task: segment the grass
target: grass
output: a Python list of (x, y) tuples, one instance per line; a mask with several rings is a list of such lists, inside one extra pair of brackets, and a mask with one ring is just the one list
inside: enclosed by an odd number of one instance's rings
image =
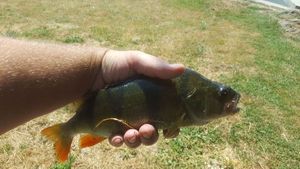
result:
[(80, 36), (72, 35), (71, 36), (67, 36), (64, 41), (66, 43), (83, 43), (84, 42), (84, 38), (83, 40)]
[[(257, 153), (262, 152), (261, 156), (268, 154), (273, 160), (267, 160), (267, 165), (272, 168), (295, 168), (299, 166), (299, 153), (300, 147), (299, 134), (299, 114), (298, 116), (299, 108), (296, 101), (300, 99), (299, 95), (299, 85), (297, 77), (299, 77), (300, 63), (299, 58), (300, 48), (292, 45), (290, 41), (282, 36), (282, 31), (278, 26), (276, 21), (267, 16), (260, 16), (256, 10), (251, 8), (235, 13), (228, 11), (222, 14), (225, 18), (238, 23), (252, 30), (260, 32), (260, 37), (252, 40), (252, 44), (257, 51), (254, 57), (255, 61), (253, 65), (258, 71), (256, 74), (250, 75), (241, 74), (232, 78), (229, 81), (237, 82), (237, 88), (246, 93), (249, 97), (253, 97), (257, 101), (250, 104), (245, 111), (245, 119), (244, 123), (240, 122), (239, 127), (247, 128), (250, 123), (256, 126), (246, 132), (238, 135), (241, 139), (235, 139), (234, 143), (254, 142), (253, 147)], [(256, 106), (260, 103), (260, 107)]]
[(53, 169), (71, 169), (72, 167), (73, 162), (74, 164), (75, 159), (72, 155), (67, 161), (68, 162), (62, 163), (56, 163), (50, 168)]
[(45, 127), (68, 119), (72, 114), (68, 113), (68, 108), (63, 108), (46, 116), (36, 119), (0, 136), (0, 161), (4, 168), (71, 168), (129, 168), (299, 168), (300, 164), (300, 124), (299, 109), (300, 45), (298, 41), (285, 37), (282, 30), (274, 18), (258, 8), (244, 2), (228, 1), (165, 0), (161, 1), (105, 1), (31, 1), (15, 0), (15, 1), (0, 1), (0, 34), (15, 38), (47, 40), (62, 43), (81, 43), (98, 46), (103, 46), (119, 49), (131, 49), (142, 50), (159, 56), (171, 62), (180, 62), (200, 72), (209, 78), (223, 82), (238, 90), (242, 95), (240, 115), (228, 118), (220, 119), (202, 127), (182, 129), (181, 133), (177, 138), (170, 140), (160, 139), (156, 145), (149, 147), (142, 147), (136, 150), (130, 150), (124, 147), (120, 148), (112, 148), (106, 143), (99, 144), (89, 149), (79, 150), (77, 145), (78, 141), (76, 137), (72, 149), (72, 157), (66, 164), (62, 165), (55, 162), (51, 143), (40, 136), (39, 131)]

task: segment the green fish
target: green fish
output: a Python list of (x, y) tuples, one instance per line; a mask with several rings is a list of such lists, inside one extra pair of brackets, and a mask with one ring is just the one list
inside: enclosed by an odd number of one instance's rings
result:
[(86, 98), (73, 117), (65, 123), (55, 125), (42, 130), (42, 134), (51, 140), (55, 142), (54, 146), (58, 160), (62, 162), (66, 160), (70, 151), (70, 148), (74, 135), (81, 133), (85, 133), (80, 139), (80, 147), (82, 148), (94, 145), (115, 134), (124, 134), (125, 131), (132, 128), (137, 129), (145, 123), (151, 124), (158, 129), (163, 129), (171, 132), (181, 127), (203, 125), (214, 119), (229, 115), (238, 112), (237, 105), (241, 95), (231, 88), (220, 83), (212, 81), (190, 69), (186, 69), (184, 73), (178, 77), (169, 80), (165, 80), (141, 76), (114, 86), (111, 86), (93, 93)]

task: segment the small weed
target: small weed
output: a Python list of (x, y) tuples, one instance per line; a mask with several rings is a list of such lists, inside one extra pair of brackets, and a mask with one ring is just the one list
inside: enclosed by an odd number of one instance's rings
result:
[(84, 41), (84, 39), (79, 36), (73, 35), (69, 36), (67, 36), (64, 41), (66, 43), (83, 43)]
[(22, 150), (24, 150), (28, 148), (28, 145), (26, 144), (22, 144), (18, 147)]
[(5, 32), (4, 35), (5, 36), (13, 38), (15, 38), (19, 36), (19, 33), (15, 31), (11, 30), (9, 30)]
[(127, 150), (124, 150), (123, 153), (122, 159), (125, 160), (127, 160), (133, 158), (137, 156), (137, 152), (134, 150), (129, 150), (131, 149)]
[(51, 169), (71, 169), (72, 167), (73, 162), (74, 164), (75, 158), (75, 157), (71, 155), (67, 161), (68, 162), (62, 163), (57, 163), (52, 166)]
[(0, 153), (2, 153), (11, 154), (11, 153), (14, 149), (14, 147), (10, 144), (8, 143), (6, 144), (0, 148)]
[(203, 21), (201, 21), (200, 24), (200, 28), (202, 31), (207, 30), (208, 24), (207, 26), (207, 22)]

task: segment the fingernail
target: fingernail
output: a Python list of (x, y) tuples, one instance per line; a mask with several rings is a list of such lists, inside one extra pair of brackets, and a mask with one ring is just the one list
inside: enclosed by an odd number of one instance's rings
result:
[(116, 144), (119, 144), (123, 141), (119, 138), (117, 138), (112, 141)]
[(179, 68), (184, 68), (184, 65), (182, 64), (171, 64), (172, 67), (177, 67), (175, 68), (181, 67)]
[(148, 132), (144, 133), (143, 134), (143, 138), (148, 139), (150, 139), (152, 136), (152, 134)]
[(129, 135), (129, 137), (128, 142), (131, 143), (135, 143), (136, 141), (136, 133), (135, 132), (131, 132)]

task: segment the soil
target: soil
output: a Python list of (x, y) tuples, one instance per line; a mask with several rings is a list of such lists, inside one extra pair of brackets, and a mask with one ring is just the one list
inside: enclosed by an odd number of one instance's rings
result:
[(251, 6), (259, 7), (260, 8), (262, 13), (267, 13), (271, 16), (278, 20), (278, 22), (281, 26), (286, 36), (287, 36), (293, 39), (300, 40), (300, 9), (286, 10), (257, 3), (252, 3)]
[(300, 10), (295, 10), (293, 11), (286, 11), (282, 12), (277, 15), (279, 19), (279, 23), (282, 27), (284, 31), (285, 31), (287, 35), (294, 39), (300, 39)]

